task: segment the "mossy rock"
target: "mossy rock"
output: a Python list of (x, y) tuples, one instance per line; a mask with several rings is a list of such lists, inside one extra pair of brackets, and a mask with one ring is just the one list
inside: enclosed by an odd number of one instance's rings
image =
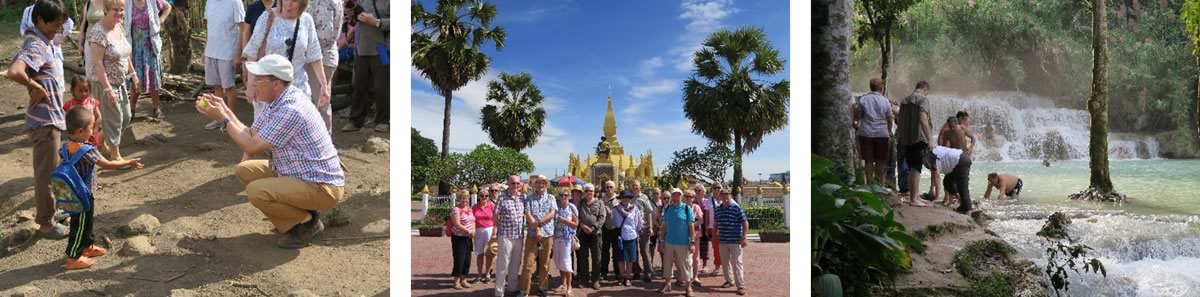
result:
[(1047, 296), (1045, 284), (1040, 281), (1040, 275), (1037, 269), (1028, 269), (1034, 266), (1031, 261), (1025, 260), (1017, 260), (1015, 248), (1000, 239), (987, 239), (970, 242), (961, 250), (955, 254), (954, 264), (959, 273), (969, 282), (969, 290), (964, 296), (990, 297), (995, 296), (1025, 296), (1040, 297)]
[(958, 224), (951, 222), (947, 222), (939, 225), (929, 225), (922, 229), (913, 232), (913, 235), (917, 238), (923, 241), (931, 241), (945, 235), (958, 233), (964, 231), (969, 231), (974, 229), (974, 226)]

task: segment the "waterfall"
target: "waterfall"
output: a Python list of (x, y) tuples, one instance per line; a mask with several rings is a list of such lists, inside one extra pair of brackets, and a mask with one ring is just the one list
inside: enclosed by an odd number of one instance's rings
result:
[[(1089, 114), (1084, 110), (1057, 107), (1048, 99), (1019, 92), (997, 92), (965, 96), (947, 95), (929, 95), (932, 127), (935, 134), (948, 117), (954, 116), (958, 111), (967, 111), (971, 116), (970, 127), (977, 140), (975, 151), (978, 160), (1001, 161), (1040, 160), (1051, 157), (1058, 160), (1086, 160), (1088, 156), (1089, 132)], [(1141, 159), (1161, 159), (1158, 140), (1148, 135), (1109, 132), (1108, 151), (1110, 160)], [(991, 134), (986, 130), (989, 124), (993, 128)]]

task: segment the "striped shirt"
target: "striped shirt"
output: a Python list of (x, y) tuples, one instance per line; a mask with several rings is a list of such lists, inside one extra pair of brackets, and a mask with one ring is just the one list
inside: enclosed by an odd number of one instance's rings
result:
[[(46, 90), (49, 97), (34, 104), (26, 109), (25, 118), (25, 124), (32, 129), (40, 128), (46, 126), (51, 126), (65, 132), (65, 112), (62, 108), (63, 104), (63, 83), (56, 78), (61, 77), (62, 60), (55, 58), (51, 44), (53, 42), (38, 30), (28, 30), (25, 34), (25, 41), (13, 59), (22, 61), (27, 65), (26, 74), (36, 83)], [(29, 90), (31, 97), (34, 90)]]
[(740, 243), (743, 237), (743, 224), (747, 220), (744, 212), (738, 205), (730, 203), (728, 206), (724, 205), (717, 206), (714, 211), (714, 215), (719, 239), (721, 243)]
[[(457, 206), (452, 209), (453, 212), (458, 214), (459, 222), (462, 226), (470, 230), (474, 230), (475, 222), (475, 218), (473, 212), (470, 208), (465, 209), (459, 208)], [(452, 233), (457, 236), (470, 236), (470, 232), (452, 226)]]
[(341, 168), (339, 157), (319, 113), (311, 102), (296, 86), (292, 84), (277, 98), (263, 108), (261, 114), (252, 125), (252, 129), (258, 133), (260, 137), (272, 146), (270, 163), (280, 176), (296, 178), (306, 182), (327, 184), (337, 186), (344, 186), (344, 173)]
[(515, 239), (523, 238), (525, 234), (524, 230), (525, 222), (524, 215), (525, 209), (523, 201), (523, 197), (512, 197), (507, 191), (500, 195), (500, 199), (496, 202), (495, 213), (493, 217), (494, 223), (497, 227), (497, 236), (502, 238)]
[[(552, 211), (557, 209), (557, 204), (554, 196), (548, 193), (544, 193), (540, 194), (536, 193), (529, 193), (524, 201), (525, 209), (531, 213), (535, 220), (540, 220), (546, 215)], [(551, 222), (540, 226), (542, 236), (547, 237), (554, 235), (555, 225)], [(536, 235), (535, 230), (531, 225), (527, 235), (532, 236)]]

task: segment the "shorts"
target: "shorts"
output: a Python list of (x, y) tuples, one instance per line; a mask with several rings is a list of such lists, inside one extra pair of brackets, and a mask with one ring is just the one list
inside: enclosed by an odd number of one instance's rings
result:
[(232, 61), (228, 60), (223, 60), (209, 57), (205, 57), (204, 63), (205, 71), (205, 81), (208, 86), (219, 86), (226, 89), (231, 88), (235, 85), (236, 77), (235, 79), (236, 73)]
[(486, 252), (486, 247), (491, 238), (492, 234), (494, 230), (494, 227), (486, 227), (484, 228), (477, 228), (475, 236), (473, 240), (474, 252), (476, 256), (482, 255)]
[(632, 240), (619, 240), (618, 245), (617, 243), (618, 254), (614, 256), (618, 262), (637, 262), (638, 257), (637, 254), (637, 238)]
[(919, 173), (924, 169), (923, 158), (924, 152), (928, 151), (928, 143), (923, 141), (905, 146), (904, 160), (911, 170), (915, 170)]
[(862, 160), (869, 162), (887, 162), (890, 157), (890, 138), (884, 137), (870, 137), (858, 136), (860, 156)]
[(1004, 194), (1006, 195), (1010, 197), (1011, 197), (1015, 194), (1020, 194), (1023, 187), (1023, 181), (1020, 179), (1018, 179), (1017, 183), (1013, 190)]

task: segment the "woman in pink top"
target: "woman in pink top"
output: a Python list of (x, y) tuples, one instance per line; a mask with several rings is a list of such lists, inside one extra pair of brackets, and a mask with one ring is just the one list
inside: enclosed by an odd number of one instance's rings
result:
[(458, 203), (452, 210), (450, 221), (453, 225), (451, 238), (452, 242), (453, 264), (452, 275), (455, 279), (454, 289), (462, 289), (470, 287), (465, 280), (469, 272), (470, 260), (470, 254), (472, 247), (472, 239), (475, 234), (475, 218), (469, 202), (469, 191), (463, 190), (458, 193)]
[[(475, 218), (475, 226), (474, 247), (477, 265), (477, 276), (471, 283), (490, 283), (492, 274), (491, 267), (495, 256), (488, 256), (486, 249), (490, 241), (494, 240), (494, 228), (493, 213), (495, 208), (495, 204), (491, 199), (500, 191), (498, 186), (492, 185), (479, 191), (477, 204), (472, 207)], [(484, 272), (484, 267), (488, 267), (488, 271)]]

